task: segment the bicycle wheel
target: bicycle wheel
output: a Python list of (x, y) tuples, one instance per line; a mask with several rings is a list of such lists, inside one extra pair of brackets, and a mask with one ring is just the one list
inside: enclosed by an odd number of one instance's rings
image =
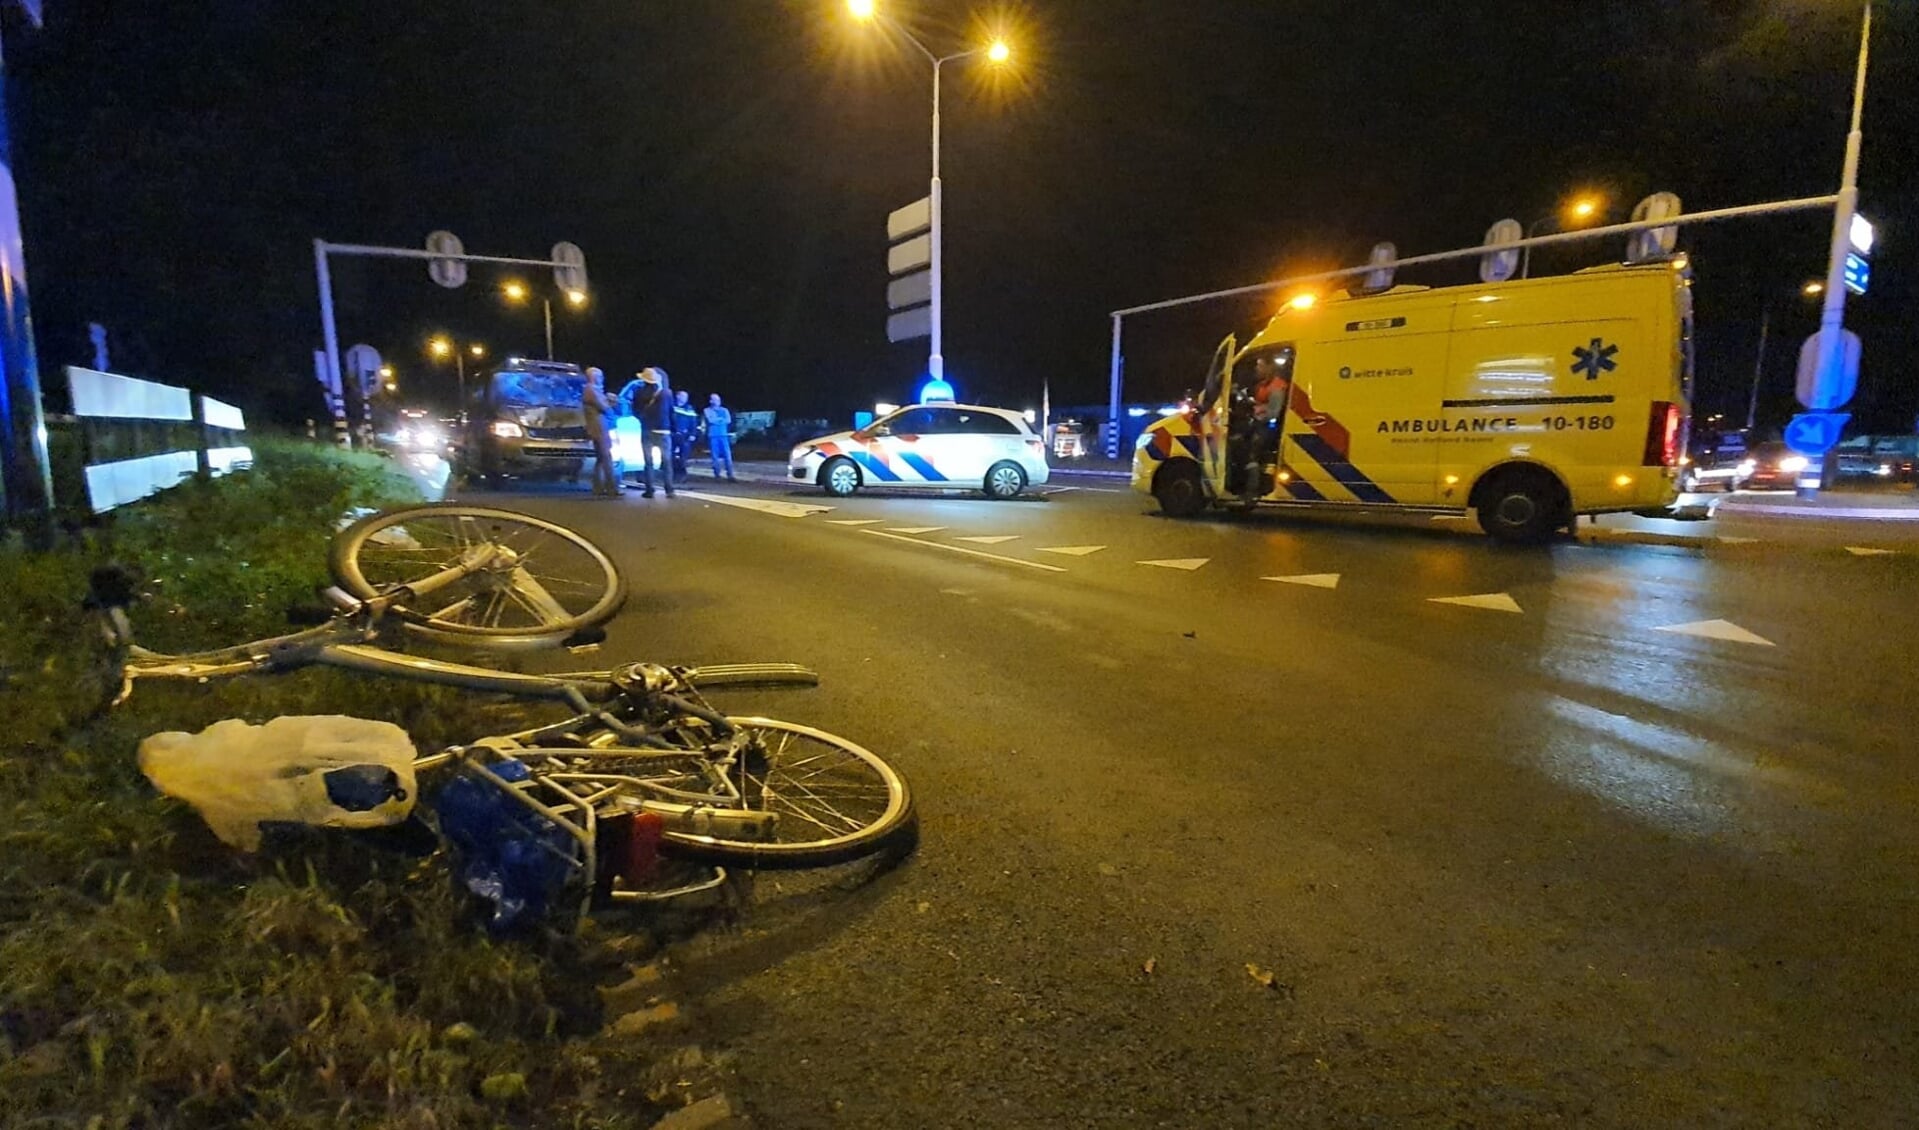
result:
[(859, 859), (905, 842), (916, 830), (916, 818), (904, 777), (873, 753), (848, 740), (808, 726), (760, 717), (729, 717), (730, 722), (748, 735), (752, 748), (745, 776), (748, 795), (755, 807), (779, 815), (772, 841), (745, 841), (667, 831), (661, 849), (677, 858), (762, 869), (794, 869), (827, 866)]
[[(507, 646), (515, 643), (556, 642), (571, 634), (604, 623), (620, 610), (627, 596), (625, 582), (608, 556), (584, 537), (555, 523), (510, 511), (458, 505), (435, 505), (388, 511), (366, 517), (343, 529), (330, 543), (328, 566), (338, 585), (358, 598), (369, 599), (400, 586), (418, 586), (425, 591), (409, 598), (399, 614), (411, 629), (477, 646)], [(437, 583), (456, 567), (466, 571), (448, 583)]]

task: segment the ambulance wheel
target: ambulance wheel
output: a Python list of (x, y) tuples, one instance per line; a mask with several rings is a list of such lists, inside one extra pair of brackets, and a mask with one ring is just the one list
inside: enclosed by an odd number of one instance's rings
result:
[(1022, 468), (1010, 461), (1002, 461), (989, 468), (982, 488), (989, 497), (1000, 500), (1016, 498), (1027, 486), (1027, 478)]
[(1568, 525), (1571, 517), (1565, 488), (1550, 473), (1534, 468), (1520, 467), (1498, 472), (1484, 481), (1475, 492), (1473, 502), (1481, 528), (1495, 540), (1515, 544), (1538, 544), (1550, 538), (1554, 532)]
[(825, 492), (836, 497), (848, 497), (857, 491), (862, 483), (858, 467), (849, 459), (841, 455), (830, 460), (821, 468), (819, 482)]
[(1190, 460), (1181, 459), (1167, 464), (1159, 471), (1154, 480), (1153, 493), (1163, 513), (1171, 517), (1182, 518), (1195, 516), (1205, 507), (1205, 501), (1198, 466)]

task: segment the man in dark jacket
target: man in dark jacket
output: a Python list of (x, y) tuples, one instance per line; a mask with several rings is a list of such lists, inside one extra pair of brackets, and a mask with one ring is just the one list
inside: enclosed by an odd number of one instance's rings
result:
[(688, 391), (678, 390), (673, 393), (673, 438), (672, 469), (675, 482), (684, 483), (689, 479), (688, 465), (692, 450), (699, 436), (701, 422), (699, 412), (691, 405)]
[(621, 390), (620, 399), (623, 410), (637, 419), (641, 427), (641, 464), (643, 497), (652, 498), (655, 492), (653, 477), (656, 469), (660, 471), (668, 498), (676, 494), (669, 453), (673, 444), (673, 423), (672, 398), (665, 371), (653, 366), (643, 370)]

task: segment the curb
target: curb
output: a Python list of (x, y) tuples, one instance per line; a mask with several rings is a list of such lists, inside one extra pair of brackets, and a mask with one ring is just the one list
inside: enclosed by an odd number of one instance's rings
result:
[(1825, 507), (1744, 503), (1726, 501), (1718, 504), (1714, 511), (1715, 516), (1726, 514), (1747, 518), (1776, 518), (1919, 522), (1919, 508)]

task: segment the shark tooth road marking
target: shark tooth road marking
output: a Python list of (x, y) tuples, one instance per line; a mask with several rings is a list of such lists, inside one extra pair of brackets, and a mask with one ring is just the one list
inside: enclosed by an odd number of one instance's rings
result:
[(1429, 602), (1511, 613), (1522, 613), (1523, 609), (1518, 604), (1508, 593), (1501, 593), (1482, 594), (1443, 598), (1429, 598)]
[(1269, 576), (1261, 578), (1263, 580), (1326, 589), (1333, 589), (1337, 587), (1340, 579), (1340, 574), (1309, 574), (1290, 576)]

